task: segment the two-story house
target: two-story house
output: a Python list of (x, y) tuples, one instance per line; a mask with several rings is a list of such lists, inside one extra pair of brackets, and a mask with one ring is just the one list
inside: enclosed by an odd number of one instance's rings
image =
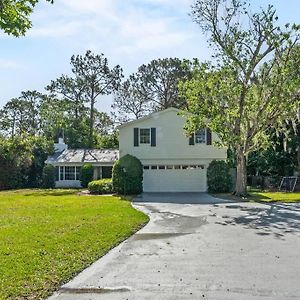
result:
[(213, 141), (219, 140), (217, 136), (208, 129), (197, 130), (191, 137), (187, 137), (184, 127), (186, 121), (185, 117), (179, 114), (180, 110), (173, 108), (169, 108), (165, 110), (151, 114), (143, 118), (124, 124), (119, 127), (119, 153), (120, 157), (129, 154), (134, 156), (141, 160), (144, 169), (143, 178), (143, 188), (144, 192), (205, 192), (207, 189), (207, 167), (212, 160), (223, 160), (227, 157), (225, 148), (219, 148), (213, 145)]

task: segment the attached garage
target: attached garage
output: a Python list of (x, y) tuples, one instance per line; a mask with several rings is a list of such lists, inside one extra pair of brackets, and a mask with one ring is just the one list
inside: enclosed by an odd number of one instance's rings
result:
[(143, 188), (144, 192), (207, 192), (206, 166), (202, 165), (164, 164), (156, 165), (150, 164), (152, 165), (144, 165), (144, 169)]

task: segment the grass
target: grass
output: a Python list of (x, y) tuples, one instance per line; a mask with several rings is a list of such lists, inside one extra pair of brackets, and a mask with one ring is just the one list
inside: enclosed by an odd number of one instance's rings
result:
[(142, 213), (133, 209), (129, 202), (113, 196), (78, 196), (74, 190), (23, 190), (21, 191), (12, 191), (0, 192), (0, 299), (44, 299), (61, 285), (102, 256), (108, 251), (135, 232), (148, 221), (148, 217)]
[(300, 202), (300, 192), (293, 192), (295, 193), (287, 192), (269, 192), (251, 191), (247, 197), (242, 199), (241, 198), (228, 193), (214, 194), (212, 195), (217, 198), (222, 198), (228, 200), (239, 201), (243, 200), (248, 201), (269, 202), (278, 202), (291, 203)]

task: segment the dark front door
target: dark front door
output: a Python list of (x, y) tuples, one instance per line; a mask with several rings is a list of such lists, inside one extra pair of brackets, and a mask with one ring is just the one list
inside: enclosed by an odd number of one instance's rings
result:
[(112, 167), (110, 166), (102, 166), (102, 178), (112, 178)]

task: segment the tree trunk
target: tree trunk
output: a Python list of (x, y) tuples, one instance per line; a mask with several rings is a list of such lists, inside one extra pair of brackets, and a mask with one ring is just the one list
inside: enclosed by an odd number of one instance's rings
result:
[(300, 146), (299, 144), (297, 151), (297, 168), (298, 176), (300, 176)]
[(235, 191), (235, 195), (241, 197), (246, 195), (247, 193), (247, 176), (246, 159), (245, 155), (243, 151), (239, 149), (237, 152), (237, 174)]
[(92, 148), (93, 148), (94, 144), (93, 138), (94, 128), (94, 99), (91, 99), (91, 106), (90, 110), (91, 108), (90, 115), (90, 131), (89, 136), (90, 134), (89, 141), (89, 147)]

